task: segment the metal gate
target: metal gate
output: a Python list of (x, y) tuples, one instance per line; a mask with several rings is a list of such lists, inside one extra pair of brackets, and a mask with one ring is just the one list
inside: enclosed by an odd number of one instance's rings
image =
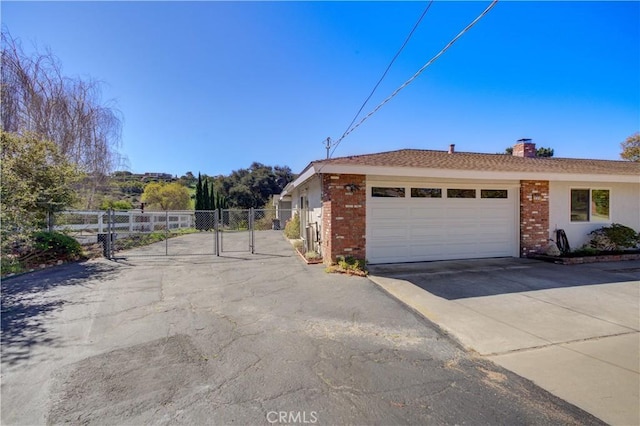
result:
[(220, 252), (254, 252), (253, 247), (252, 223), (253, 215), (251, 210), (226, 209), (221, 211), (220, 222), (218, 226), (218, 230), (220, 245)]
[(218, 211), (197, 211), (123, 212), (109, 211), (110, 217), (106, 240), (108, 257), (113, 258), (116, 254), (126, 252), (127, 257), (138, 256), (216, 255), (219, 253), (217, 237)]
[[(291, 216), (291, 211), (286, 212), (281, 210), (277, 211), (274, 209), (232, 209), (222, 210), (218, 229), (220, 245), (220, 252), (245, 252), (256, 253), (256, 235), (260, 237), (262, 231), (276, 231), (281, 232), (284, 228), (284, 221), (288, 220)], [(262, 238), (258, 238), (259, 242), (267, 241)]]

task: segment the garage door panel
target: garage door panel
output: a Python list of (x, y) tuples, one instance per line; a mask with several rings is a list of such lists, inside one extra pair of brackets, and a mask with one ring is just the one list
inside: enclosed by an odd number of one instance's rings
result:
[(439, 207), (430, 208), (426, 207), (411, 207), (409, 210), (409, 218), (415, 220), (415, 219), (424, 220), (442, 220), (446, 215), (446, 209)]
[(505, 221), (513, 224), (513, 217), (511, 212), (508, 212), (495, 210), (490, 212), (479, 212), (476, 216), (476, 221), (485, 221), (492, 222)]
[(409, 255), (409, 247), (404, 244), (396, 245), (389, 244), (387, 245), (381, 245), (373, 247), (370, 252), (367, 253), (369, 259), (383, 259), (381, 260), (377, 260), (378, 263), (385, 262), (405, 262)]
[(513, 231), (510, 227), (505, 224), (478, 224), (478, 229), (475, 235), (482, 237), (493, 235), (498, 235), (502, 239), (513, 236)]
[(444, 241), (442, 242), (443, 250), (448, 247), (463, 245), (475, 246), (477, 238), (470, 238), (469, 233), (457, 233), (449, 232)]
[(369, 230), (370, 238), (374, 239), (381, 239), (385, 240), (390, 239), (397, 239), (402, 240), (406, 239), (409, 234), (407, 225), (391, 225), (393, 226), (378, 225)]
[(469, 220), (470, 212), (478, 209), (472, 206), (466, 207), (456, 206), (454, 207), (449, 207), (446, 212), (447, 219), (460, 219), (468, 221)]
[(377, 220), (383, 221), (387, 221), (406, 220), (409, 212), (407, 207), (395, 207), (383, 206), (379, 206), (375, 208)]
[(409, 245), (409, 251), (410, 255), (414, 256), (418, 256), (428, 252), (429, 253), (437, 253), (442, 245), (441, 241), (431, 240), (425, 240), (418, 242), (414, 242)]
[(503, 253), (505, 249), (509, 245), (509, 241), (489, 241), (481, 243), (483, 251), (484, 250), (485, 250), (493, 252), (493, 253), (498, 252)]
[(501, 213), (500, 214), (496, 214), (488, 216), (478, 215), (475, 219), (476, 222), (481, 223), (495, 224), (506, 223), (512, 226), (513, 222), (513, 218), (511, 214)]
[(447, 224), (444, 228), (446, 230), (447, 236), (454, 237), (461, 236), (473, 239), (472, 237), (477, 233), (478, 229), (477, 224), (471, 224), (467, 222), (453, 220), (455, 221), (448, 221)]
[(442, 238), (446, 237), (446, 231), (441, 225), (435, 224), (429, 225), (425, 224), (415, 225), (410, 225), (410, 239), (438, 238)]
[(467, 241), (450, 241), (447, 245), (443, 247), (442, 253), (448, 257), (455, 256), (459, 258), (470, 258), (477, 257), (478, 247), (476, 243), (471, 243)]

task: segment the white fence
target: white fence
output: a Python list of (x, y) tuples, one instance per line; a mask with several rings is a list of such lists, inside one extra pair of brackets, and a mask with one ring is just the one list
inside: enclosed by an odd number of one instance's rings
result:
[[(133, 211), (113, 211), (112, 232), (150, 232), (168, 229), (173, 230), (195, 227), (194, 212), (189, 211), (181, 212), (147, 212), (143, 213), (139, 210)], [(57, 215), (55, 229), (61, 231), (69, 231), (76, 233), (100, 234), (108, 231), (108, 211), (86, 211), (74, 210), (62, 212)]]

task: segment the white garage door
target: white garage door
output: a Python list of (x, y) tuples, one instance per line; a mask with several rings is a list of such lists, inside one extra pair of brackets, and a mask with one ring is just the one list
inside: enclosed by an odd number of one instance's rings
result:
[(516, 200), (518, 190), (495, 185), (481, 186), (457, 185), (420, 185), (374, 184), (367, 187), (367, 257), (370, 263), (408, 262), (437, 260), (513, 256), (518, 256)]

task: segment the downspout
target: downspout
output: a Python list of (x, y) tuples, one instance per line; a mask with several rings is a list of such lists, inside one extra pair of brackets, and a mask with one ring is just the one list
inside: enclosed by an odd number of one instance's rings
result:
[(319, 178), (320, 182), (320, 187), (321, 209), (321, 213), (318, 236), (318, 249), (320, 257), (323, 257), (323, 248), (322, 244), (323, 240), (323, 234), (324, 228), (323, 230), (324, 208), (324, 194), (323, 175), (322, 173), (318, 173)]

